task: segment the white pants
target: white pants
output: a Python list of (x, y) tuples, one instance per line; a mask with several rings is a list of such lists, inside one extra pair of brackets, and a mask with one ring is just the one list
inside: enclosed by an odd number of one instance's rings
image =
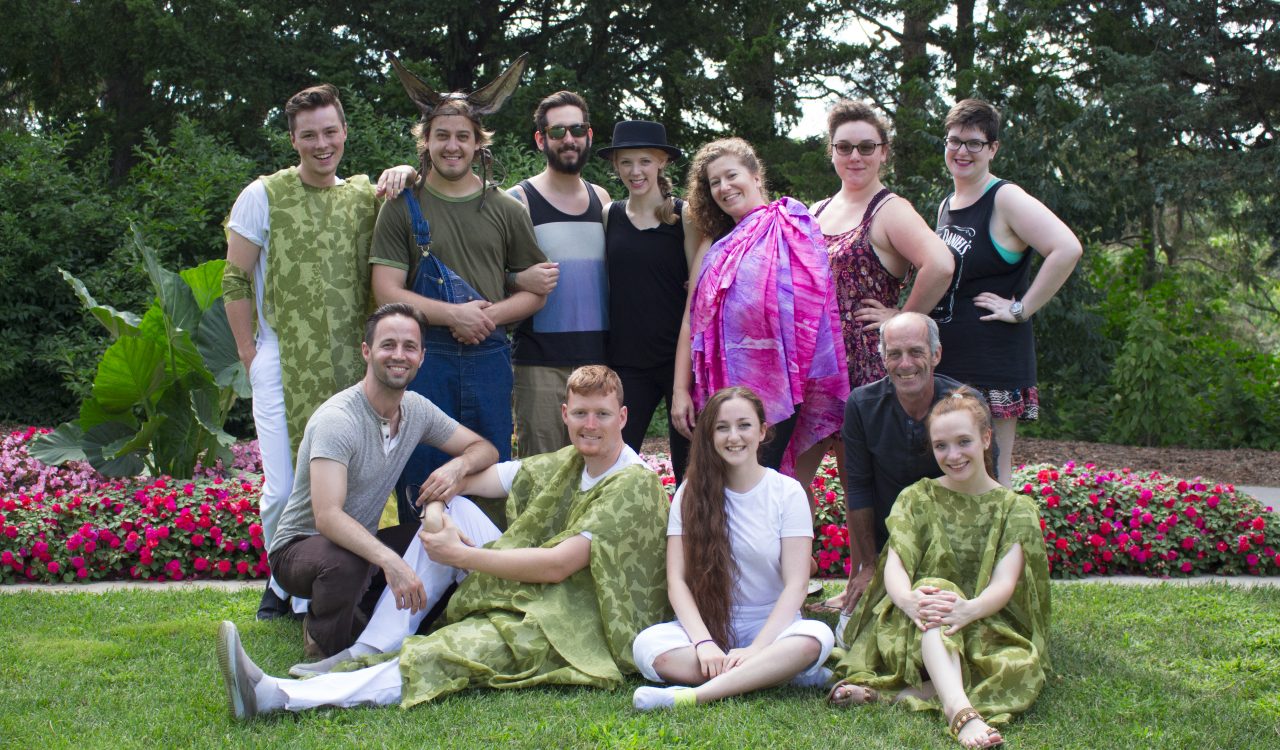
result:
[[(653, 668), (654, 663), (661, 655), (677, 649), (690, 647), (694, 644), (679, 621), (671, 621), (652, 626), (639, 633), (633, 643), (633, 657), (638, 669), (645, 678), (653, 682), (666, 682)], [(774, 642), (792, 636), (806, 636), (816, 639), (821, 647), (821, 653), (814, 663), (793, 679), (800, 680), (812, 675), (822, 668), (834, 645), (834, 636), (830, 627), (821, 621), (804, 619), (797, 613), (794, 620), (777, 637)], [(731, 648), (739, 648), (751, 644), (764, 625), (772, 608), (768, 607), (748, 614), (738, 610), (734, 611), (731, 626)]]
[[(294, 477), (294, 458), (291, 450), (283, 390), (278, 339), (259, 339), (256, 343), (256, 355), (251, 363), (249, 377), (252, 388), (252, 409), (262, 463), (264, 480), (261, 493), (260, 512), (265, 546), (269, 547), (292, 489)], [(291, 597), (272, 577), (268, 584), (280, 598), (287, 600)], [(304, 614), (307, 610), (308, 599), (294, 599), (293, 610)]]
[[(279, 680), (278, 687), (286, 695), (286, 710), (299, 711), (322, 706), (350, 707), (399, 703), (401, 695), (401, 681), (398, 658), (367, 668), (347, 673), (331, 673), (304, 680)], [(385, 653), (399, 649), (404, 639), (415, 632), (432, 605), (437, 603), (451, 584), (462, 581), (469, 571), (440, 564), (430, 560), (416, 535), (403, 558), (414, 570), (426, 589), (428, 607), (415, 614), (397, 608), (393, 592), (388, 588), (383, 592), (369, 621), (358, 641)], [(456, 496), (447, 506), (447, 513), (462, 533), (479, 547), (500, 537), (500, 531), (476, 505), (464, 497)]]
[[(366, 627), (357, 640), (384, 653), (397, 650), (405, 638), (416, 631), (430, 608), (437, 603), (451, 584), (460, 583), (470, 571), (432, 562), (425, 552), (420, 539), (415, 536), (402, 558), (417, 574), (425, 589), (428, 608), (411, 615), (407, 609), (397, 609), (394, 593), (389, 587), (384, 590)], [(458, 529), (478, 547), (497, 539), (501, 533), (479, 507), (465, 497), (456, 496), (446, 505), (446, 512)]]

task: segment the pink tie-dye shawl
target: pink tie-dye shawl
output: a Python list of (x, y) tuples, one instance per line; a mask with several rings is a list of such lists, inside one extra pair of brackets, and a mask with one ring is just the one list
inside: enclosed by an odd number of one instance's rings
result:
[(802, 204), (786, 196), (745, 216), (729, 234), (712, 245), (706, 254), (696, 284), (690, 316), (694, 406), (700, 411), (715, 391), (733, 385), (748, 387), (763, 399), (769, 424), (786, 420), (800, 407), (800, 414), (783, 467), (789, 471), (795, 456), (839, 429), (849, 391), (846, 360), (832, 279), (823, 238), (817, 223)]

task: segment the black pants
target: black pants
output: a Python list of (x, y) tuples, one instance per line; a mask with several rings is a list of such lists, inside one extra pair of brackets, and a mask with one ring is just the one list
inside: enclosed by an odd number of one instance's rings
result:
[(800, 405), (797, 403), (795, 413), (787, 419), (771, 426), (772, 435), (767, 442), (761, 444), (759, 451), (759, 461), (761, 465), (776, 470), (780, 470), (784, 454), (797, 424)]
[(689, 441), (677, 431), (671, 422), (670, 415), (674, 373), (674, 366), (644, 369), (615, 367), (623, 385), (625, 405), (628, 411), (628, 421), (623, 430), (623, 438), (627, 445), (639, 453), (646, 432), (658, 405), (665, 399), (668, 411), (667, 428), (673, 470), (677, 485), (681, 482), (688, 462)]

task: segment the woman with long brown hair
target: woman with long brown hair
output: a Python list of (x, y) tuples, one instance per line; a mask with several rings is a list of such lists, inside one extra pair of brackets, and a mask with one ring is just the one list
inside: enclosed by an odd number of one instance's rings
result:
[(813, 531), (806, 498), (798, 482), (760, 464), (756, 451), (767, 436), (764, 404), (750, 389), (730, 386), (711, 396), (696, 423), (687, 478), (674, 498), (668, 524), (667, 571), (669, 599), (678, 620), (649, 627), (636, 637), (632, 650), (638, 670), (652, 681), (674, 683), (668, 688), (640, 687), (633, 696), (636, 709), (645, 710), (697, 704), (784, 683), (806, 686), (824, 685), (830, 674), (822, 665), (835, 642), (830, 627), (819, 621), (801, 619), (799, 611), (806, 593)]

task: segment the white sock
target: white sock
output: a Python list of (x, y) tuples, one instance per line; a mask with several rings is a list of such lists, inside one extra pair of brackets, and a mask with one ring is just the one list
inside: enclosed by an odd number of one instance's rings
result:
[(365, 643), (358, 641), (346, 650), (350, 654), (350, 658), (358, 658), (363, 656), (381, 653), (381, 650)]
[(691, 688), (678, 686), (662, 688), (645, 686), (636, 689), (633, 696), (633, 705), (637, 710), (644, 711), (675, 708), (677, 701), (677, 696), (680, 695), (682, 705), (697, 705)]
[(264, 713), (283, 709), (286, 703), (286, 696), (279, 687), (280, 679), (265, 675), (254, 686), (255, 699), (259, 713)]
[(790, 685), (802, 688), (811, 688), (826, 687), (832, 676), (832, 671), (822, 666), (821, 668), (808, 670), (801, 673), (791, 680)]

